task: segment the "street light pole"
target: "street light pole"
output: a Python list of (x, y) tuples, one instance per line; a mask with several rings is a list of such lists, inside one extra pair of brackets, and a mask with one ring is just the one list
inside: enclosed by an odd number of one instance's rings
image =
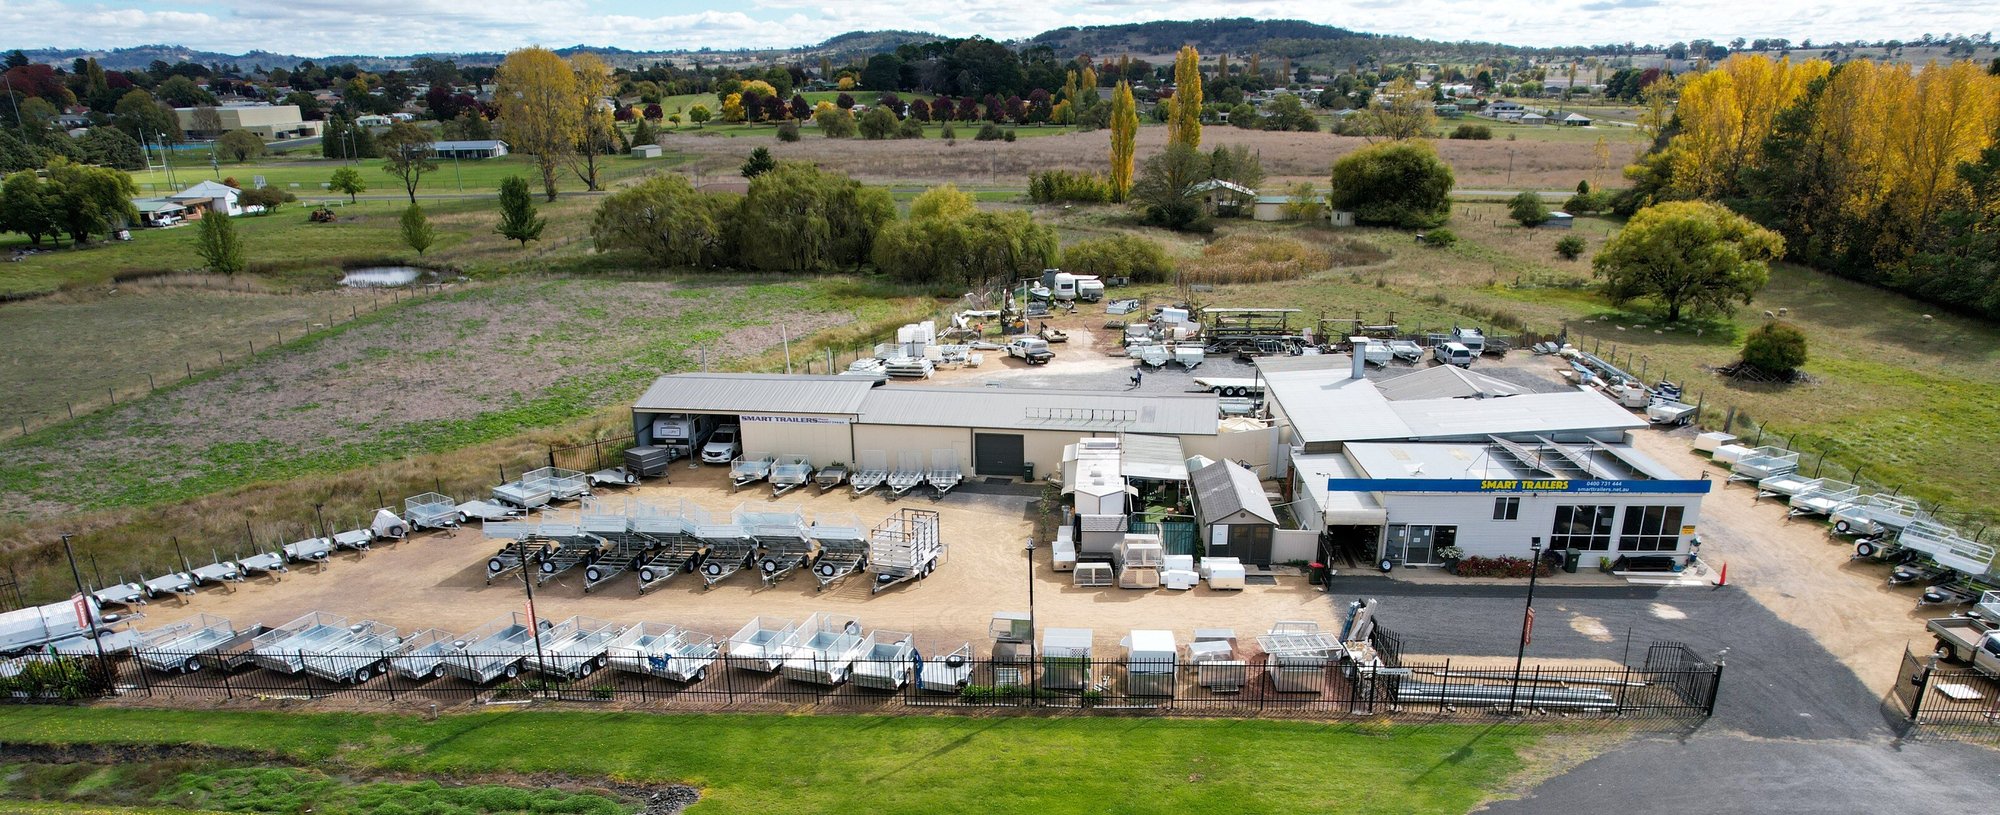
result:
[(1034, 574), (1036, 542), (1032, 533), (1026, 540), (1024, 547), (1027, 559), (1027, 586), (1028, 590), (1030, 627), (1029, 636), (1030, 666), (1030, 677), (1032, 678), (1037, 662), (1036, 645), (1037, 639), (1034, 590)]
[(60, 537), (73, 577), (78, 594), (78, 599), (83, 605), (88, 633), (95, 646), (100, 671), (108, 685), (111, 676), (108, 661), (101, 638), (98, 634), (97, 627), (101, 619), (90, 595), (85, 589), (81, 574), (71, 543), (72, 533), (63, 533)]
[(520, 569), (526, 594), (528, 621), (534, 644), (536, 665), (544, 665), (539, 619), (535, 609), (533, 593), (533, 581), (529, 574), (531, 570), (527, 557), (527, 545), (517, 541), (522, 565)]
[(1536, 582), (1541, 564), (1541, 541), (1539, 537), (1531, 537), (1531, 562), (1530, 577), (1515, 668), (1511, 685), (1508, 708), (1510, 716), (1516, 709), (1516, 702), (1527, 644), (1531, 634), (1534, 616), (1533, 603)]

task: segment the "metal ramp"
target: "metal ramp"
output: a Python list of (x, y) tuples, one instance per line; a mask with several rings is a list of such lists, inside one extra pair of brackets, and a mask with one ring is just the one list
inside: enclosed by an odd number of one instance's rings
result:
[(863, 495), (886, 482), (890, 474), (886, 451), (874, 450), (866, 450), (859, 453), (859, 465), (848, 481), (852, 486), (854, 495)]
[(905, 507), (881, 523), (870, 533), (866, 569), (876, 577), (870, 593), (877, 593), (897, 584), (925, 577), (934, 570), (943, 555), (945, 547), (941, 540), (941, 527), (938, 512)]
[(898, 465), (887, 477), (887, 483), (895, 497), (900, 497), (926, 481), (927, 473), (922, 452), (902, 451), (898, 455)]
[(951, 449), (937, 449), (932, 451), (931, 466), (926, 475), (926, 482), (937, 491), (937, 495), (940, 499), (963, 481), (963, 475), (956, 450)]
[(689, 531), (703, 544), (704, 554), (700, 569), (706, 589), (729, 577), (749, 564), (757, 545), (747, 529), (733, 518), (726, 522), (719, 522), (713, 519), (706, 509), (690, 503), (685, 505)]
[(693, 533), (686, 515), (684, 502), (674, 499), (671, 503), (657, 504), (640, 502), (635, 504), (631, 522), (634, 536), (647, 542), (650, 552), (637, 567), (638, 588), (641, 595), (681, 573), (692, 570), (700, 563), (704, 549), (702, 543)]
[(796, 454), (785, 454), (776, 459), (770, 469), (769, 480), (772, 487), (773, 497), (780, 497), (812, 480), (814, 468), (808, 456)]
[(816, 590), (821, 591), (858, 571), (865, 562), (869, 550), (867, 529), (863, 527), (858, 516), (852, 513), (825, 513), (815, 515), (807, 534), (817, 543), (818, 554), (811, 569), (817, 584)]
[(733, 516), (756, 543), (757, 553), (755, 557), (762, 583), (766, 586), (776, 583), (806, 563), (812, 552), (812, 542), (808, 535), (803, 513), (797, 510), (765, 509), (748, 503), (737, 506)]

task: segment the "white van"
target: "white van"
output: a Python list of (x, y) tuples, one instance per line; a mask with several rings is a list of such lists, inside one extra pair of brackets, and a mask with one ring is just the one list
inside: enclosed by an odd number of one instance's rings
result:
[(1433, 358), (1441, 364), (1454, 365), (1464, 368), (1469, 368), (1472, 364), (1476, 355), (1463, 344), (1456, 342), (1447, 342), (1432, 347)]

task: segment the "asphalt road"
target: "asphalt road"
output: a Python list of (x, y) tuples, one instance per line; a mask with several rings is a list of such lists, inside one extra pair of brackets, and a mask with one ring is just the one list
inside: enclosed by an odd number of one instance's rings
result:
[[(1945, 742), (1898, 742), (1894, 714), (1809, 633), (1781, 620), (1738, 589), (1542, 587), (1537, 592), (1535, 637), (1527, 658), (1602, 658), (1624, 662), (1629, 630), (1632, 664), (1641, 662), (1646, 644), (1677, 641), (1725, 665), (1715, 716), (1685, 738), (1646, 735), (1545, 782), (1520, 800), (1496, 803), (1484, 811), (1496, 813), (1618, 812), (1624, 814), (1706, 812), (1814, 813), (1878, 811), (1989, 812), (2000, 797), (2000, 756), (1983, 747)], [(1341, 575), (1330, 586), (1333, 603), (1369, 596), (1381, 600), (1380, 623), (1403, 638), (1406, 652), (1514, 657), (1526, 585), (1409, 584), (1370, 575)]]

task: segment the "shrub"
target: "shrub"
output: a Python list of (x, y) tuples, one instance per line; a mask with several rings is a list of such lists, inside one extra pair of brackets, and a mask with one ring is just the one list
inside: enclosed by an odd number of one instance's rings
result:
[(1795, 326), (1781, 321), (1770, 321), (1747, 334), (1742, 350), (1742, 361), (1762, 371), (1775, 374), (1787, 374), (1804, 365), (1808, 357), (1806, 335)]
[(1468, 140), (1490, 140), (1492, 136), (1491, 128), (1485, 125), (1473, 124), (1459, 124), (1449, 135), (1449, 139)]
[(902, 121), (898, 134), (898, 138), (907, 139), (922, 139), (925, 135), (923, 123), (914, 118), (909, 118)]
[(1016, 141), (1016, 132), (1010, 128), (1004, 132), (1002, 140), (1007, 143), (1012, 143)]
[(1029, 195), (1031, 200), (1038, 203), (1072, 202), (1085, 203), (1104, 203), (1112, 200), (1112, 193), (1108, 181), (1098, 174), (1064, 170), (1052, 170), (1030, 175)]
[(1558, 255), (1566, 260), (1575, 260), (1586, 250), (1586, 243), (1582, 237), (1574, 235), (1569, 235), (1558, 240), (1555, 245), (1555, 249)]
[(1524, 191), (1511, 198), (1509, 205), (1509, 212), (1511, 217), (1524, 227), (1535, 227), (1547, 222), (1550, 218), (1550, 212), (1538, 193), (1531, 191)]
[(1449, 195), (1454, 179), (1452, 170), (1426, 141), (1399, 141), (1372, 145), (1344, 156), (1333, 164), (1331, 177), (1332, 187), (1329, 203), (1334, 209), (1355, 211), (1357, 222), (1409, 228), (1425, 228), (1441, 226), (1449, 219), (1451, 204)]
[(801, 134), (798, 122), (794, 120), (787, 120), (779, 125), (777, 129), (777, 139), (783, 142), (796, 142), (800, 140)]
[(1206, 247), (1199, 258), (1184, 265), (1182, 277), (1188, 282), (1214, 284), (1266, 282), (1298, 279), (1333, 266), (1334, 258), (1326, 250), (1292, 238), (1238, 234), (1225, 237)]
[(1514, 557), (1465, 557), (1459, 561), (1456, 573), (1461, 576), (1471, 577), (1522, 578), (1530, 576), (1531, 572), (1538, 572), (1539, 576), (1551, 576), (1554, 570), (1548, 562), (1544, 561), (1538, 564), (1528, 558)]
[(296, 195), (288, 191), (267, 185), (263, 187), (244, 191), (240, 197), (240, 203), (245, 206), (260, 206), (268, 213), (277, 210), (282, 204), (294, 202), (298, 200)]
[(976, 134), (975, 141), (988, 141), (999, 140), (1002, 136), (1001, 129), (994, 123), (989, 122), (982, 125)]
[(1428, 246), (1443, 248), (1454, 245), (1458, 240), (1455, 234), (1448, 229), (1439, 228), (1428, 231), (1420, 236), (1421, 242)]
[(1608, 194), (1600, 192), (1580, 192), (1569, 197), (1564, 204), (1564, 210), (1576, 215), (1591, 214), (1608, 210), (1611, 205), (1611, 199)]
[(1174, 262), (1157, 242), (1140, 236), (1123, 233), (1080, 241), (1066, 248), (1063, 253), (1063, 268), (1074, 273), (1113, 277), (1122, 276), (1138, 282), (1156, 282), (1171, 279)]

